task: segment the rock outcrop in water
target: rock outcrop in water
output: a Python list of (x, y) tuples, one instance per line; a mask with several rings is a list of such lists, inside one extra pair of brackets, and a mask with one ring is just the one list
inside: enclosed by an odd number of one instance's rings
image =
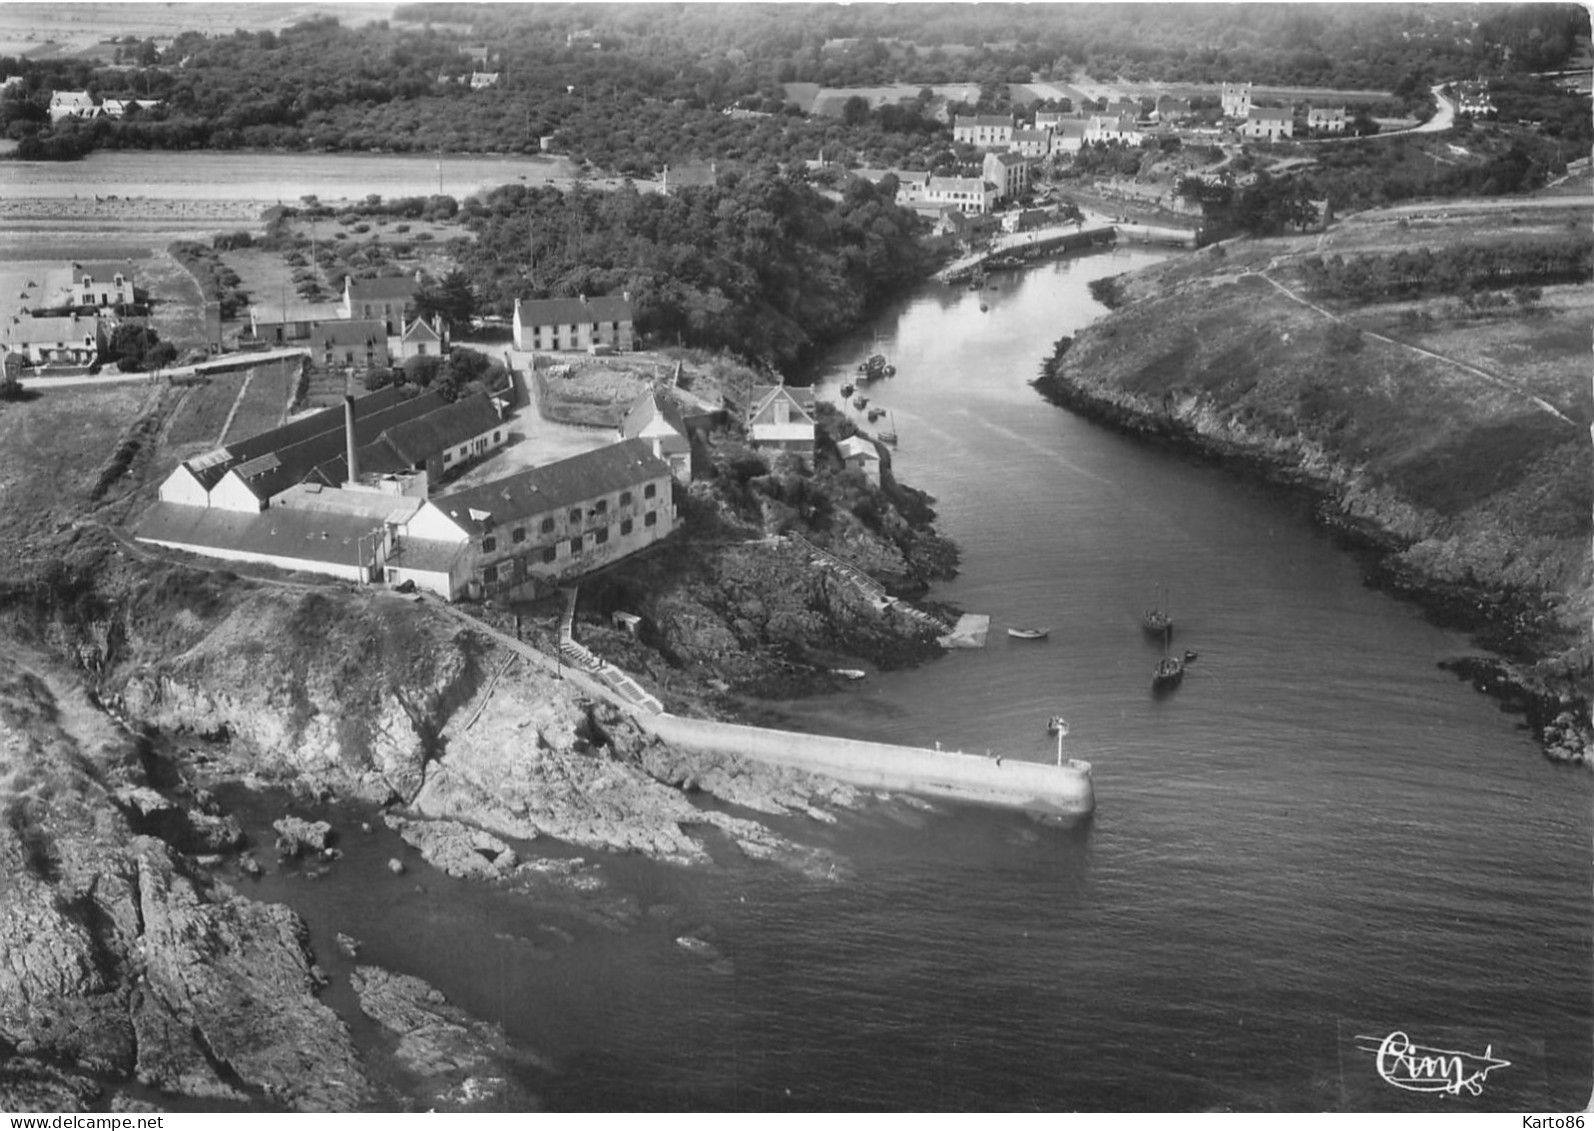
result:
[(304, 925), (285, 907), (257, 903), (193, 870), (165, 841), (135, 834), (116, 792), (145, 789), (137, 742), (96, 709), (80, 686), (51, 672), (45, 661), (0, 660), (0, 746), (4, 752), (0, 797), (8, 819), (0, 827), (0, 866), (8, 880), (0, 891), (0, 1043), (13, 1052), (0, 1076), (0, 1107), (76, 1109), (100, 1097), (104, 1084), (135, 1080), (181, 1097), (311, 1110), (350, 1110), (372, 1095), (346, 1027), (317, 997), (321, 980), (307, 949)]

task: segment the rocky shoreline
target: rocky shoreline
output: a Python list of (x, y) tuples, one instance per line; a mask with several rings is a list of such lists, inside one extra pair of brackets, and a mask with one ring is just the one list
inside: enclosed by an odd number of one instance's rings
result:
[(1594, 767), (1594, 730), (1590, 724), (1590, 697), (1585, 689), (1594, 670), (1594, 653), (1556, 622), (1549, 595), (1487, 578), (1460, 581), (1423, 570), (1403, 556), (1424, 534), (1422, 517), (1409, 503), (1334, 458), (1332, 452), (1300, 436), (1287, 436), (1221, 416), (1195, 398), (1145, 397), (1114, 387), (1110, 380), (1064, 364), (1072, 343), (1064, 338), (1032, 384), (1046, 400), (1105, 426), (1300, 493), (1312, 503), (1314, 519), (1364, 556), (1366, 583), (1421, 606), (1433, 621), (1469, 632), (1481, 647), (1502, 655), (1457, 657), (1441, 665), (1524, 717), (1549, 759)]

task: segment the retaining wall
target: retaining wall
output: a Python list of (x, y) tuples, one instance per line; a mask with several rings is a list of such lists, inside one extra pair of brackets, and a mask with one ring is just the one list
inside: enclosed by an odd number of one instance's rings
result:
[(646, 730), (678, 746), (707, 752), (740, 754), (763, 762), (816, 772), (860, 786), (1018, 810), (1051, 817), (1082, 818), (1094, 811), (1094, 793), (1089, 763), (1069, 759), (1062, 766), (927, 749), (792, 732), (662, 714), (636, 715), (632, 718)]

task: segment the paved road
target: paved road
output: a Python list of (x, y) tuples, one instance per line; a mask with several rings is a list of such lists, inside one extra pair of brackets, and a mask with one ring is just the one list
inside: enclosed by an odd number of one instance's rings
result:
[(239, 368), (305, 355), (309, 352), (303, 349), (283, 349), (254, 353), (225, 355), (192, 365), (176, 366), (152, 372), (138, 372), (126, 373), (115, 371), (89, 376), (42, 376), (26, 374), (21, 378), (26, 389), (39, 392), (47, 392), (55, 389), (140, 382), (152, 383), (189, 377), (204, 371), (231, 371), (234, 365)]

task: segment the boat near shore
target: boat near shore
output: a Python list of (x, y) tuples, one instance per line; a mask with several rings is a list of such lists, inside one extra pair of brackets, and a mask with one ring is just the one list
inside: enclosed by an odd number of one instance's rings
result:
[(1021, 627), (1016, 626), (1007, 628), (1007, 634), (1013, 638), (1027, 640), (1037, 640), (1044, 639), (1048, 636), (1050, 631), (1049, 627)]

